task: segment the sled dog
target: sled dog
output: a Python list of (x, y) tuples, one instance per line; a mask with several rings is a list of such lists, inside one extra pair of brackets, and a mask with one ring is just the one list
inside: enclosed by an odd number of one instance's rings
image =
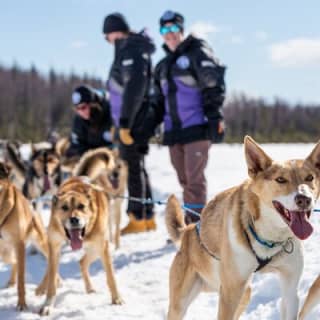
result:
[(201, 214), (201, 221), (197, 224), (185, 225), (181, 208), (175, 196), (170, 197), (166, 210), (166, 223), (171, 238), (176, 242), (181, 242), (180, 248), (173, 261), (170, 272), (170, 298), (168, 320), (182, 319), (191, 303), (201, 291), (218, 291), (219, 297), (218, 320), (231, 320), (238, 319), (250, 300), (250, 280), (254, 272), (275, 272), (280, 276), (282, 297), (281, 308), (281, 319), (292, 320), (297, 318), (299, 304), (297, 290), (303, 267), (303, 257), (301, 241), (309, 237), (313, 230), (309, 220), (314, 205), (319, 195), (320, 153), (320, 142), (316, 145), (310, 155), (305, 160), (290, 160), (283, 162), (273, 161), (251, 137), (246, 136), (244, 140), (245, 155), (249, 178), (238, 186), (226, 190), (220, 193), (206, 205)]
[(61, 182), (61, 175), (60, 156), (57, 154), (53, 145), (47, 142), (41, 142), (43, 143), (31, 144), (31, 155), (29, 161), (27, 162), (22, 159), (19, 149), (12, 143), (7, 143), (7, 156), (9, 165), (12, 167), (13, 176), (15, 177), (14, 181), (18, 188), (22, 190), (24, 195), (30, 200), (35, 200), (40, 197), (46, 195), (50, 195), (54, 193)]
[(50, 221), (48, 228), (49, 256), (47, 270), (37, 294), (42, 294), (46, 289), (46, 299), (40, 311), (40, 315), (48, 315), (54, 306), (57, 285), (54, 279), (57, 274), (61, 247), (68, 240), (73, 251), (84, 248), (85, 253), (80, 262), (81, 271), (87, 293), (94, 292), (89, 276), (88, 269), (92, 262), (101, 257), (103, 266), (106, 272), (108, 286), (111, 293), (112, 304), (121, 304), (122, 302), (116, 284), (112, 263), (112, 259), (109, 252), (108, 229), (108, 200), (100, 187), (95, 185), (90, 182), (88, 177), (71, 177), (64, 182), (59, 188), (57, 194), (53, 197)]
[(120, 244), (121, 207), (123, 202), (123, 196), (125, 192), (127, 184), (127, 167), (124, 161), (120, 158), (118, 150), (109, 150), (108, 148), (102, 147), (87, 152), (83, 155), (73, 171), (73, 176), (88, 176), (92, 182), (100, 185), (104, 190), (110, 201), (110, 207), (109, 226), (110, 238), (114, 243), (116, 248), (119, 248)]
[(47, 237), (44, 226), (40, 217), (37, 213), (32, 210), (28, 201), (9, 179), (9, 169), (4, 163), (0, 163), (0, 257), (6, 263), (11, 264), (12, 268), (10, 279), (7, 286), (14, 286), (17, 278), (18, 301), (16, 309), (21, 310), (26, 309), (25, 288), (25, 248), (27, 240), (31, 240), (36, 247), (47, 257), (48, 255), (48, 244)]
[(309, 290), (305, 301), (300, 312), (299, 316), (299, 320), (304, 320), (306, 317), (312, 310), (316, 305), (320, 303), (320, 277), (319, 275), (313, 283)]

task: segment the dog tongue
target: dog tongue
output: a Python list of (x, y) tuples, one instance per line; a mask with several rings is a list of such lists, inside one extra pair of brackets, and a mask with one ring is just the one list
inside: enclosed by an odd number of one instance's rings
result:
[(44, 177), (43, 186), (44, 192), (48, 191), (50, 188), (50, 182), (48, 176), (49, 175), (45, 175)]
[(70, 236), (71, 246), (72, 250), (78, 250), (82, 248), (82, 239), (81, 235), (82, 231), (81, 229), (72, 229), (68, 231)]
[(312, 226), (306, 219), (306, 215), (304, 212), (292, 211), (289, 213), (291, 214), (291, 218), (290, 227), (293, 232), (299, 239), (304, 240), (310, 236), (313, 231), (313, 227)]
[(110, 180), (111, 183), (113, 188), (116, 189), (119, 187), (119, 179), (111, 177)]

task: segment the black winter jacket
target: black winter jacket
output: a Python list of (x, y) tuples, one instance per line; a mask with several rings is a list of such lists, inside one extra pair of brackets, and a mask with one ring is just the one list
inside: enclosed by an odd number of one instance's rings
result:
[(155, 49), (154, 45), (148, 37), (142, 33), (130, 33), (128, 38), (115, 41), (115, 57), (111, 68), (107, 85), (110, 96), (110, 101), (113, 121), (117, 127), (130, 128), (133, 126), (135, 118), (141, 107), (144, 100), (148, 94), (150, 84), (151, 72), (151, 55)]
[(73, 120), (72, 131), (70, 139), (71, 144), (69, 148), (66, 153), (66, 156), (69, 157), (77, 155), (81, 156), (85, 152), (91, 149), (106, 146), (111, 146), (112, 144), (110, 130), (112, 126), (112, 121), (109, 102), (104, 98), (95, 106), (91, 107), (91, 113), (90, 120), (86, 120), (82, 118), (78, 115), (75, 115)]
[(163, 46), (167, 54), (166, 57), (159, 62), (155, 69), (154, 76), (154, 90), (153, 103), (155, 107), (157, 123), (164, 122), (164, 145), (172, 145), (179, 143), (183, 144), (201, 140), (212, 140), (210, 136), (210, 125), (216, 121), (222, 118), (221, 109), (225, 95), (225, 88), (224, 77), (225, 67), (220, 64), (214, 57), (212, 51), (204, 41), (190, 35), (182, 42), (174, 52), (170, 51), (167, 46)]

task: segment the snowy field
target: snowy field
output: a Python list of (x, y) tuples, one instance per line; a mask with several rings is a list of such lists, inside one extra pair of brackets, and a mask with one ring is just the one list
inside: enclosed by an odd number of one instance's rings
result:
[[(168, 272), (176, 251), (173, 245), (166, 244), (167, 234), (164, 223), (164, 206), (156, 206), (158, 229), (154, 232), (126, 236), (121, 239), (121, 248), (113, 253), (116, 280), (121, 294), (126, 303), (121, 306), (110, 306), (110, 296), (106, 286), (105, 274), (99, 261), (94, 263), (90, 269), (94, 286), (97, 292), (89, 295), (85, 293), (84, 286), (80, 273), (78, 262), (81, 252), (72, 252), (70, 248), (65, 248), (61, 257), (60, 272), (64, 280), (63, 285), (57, 292), (56, 307), (52, 315), (42, 319), (83, 319), (87, 320), (113, 319), (120, 320), (129, 319), (150, 320), (165, 319), (168, 305)], [(240, 183), (246, 176), (246, 169), (242, 145), (229, 145), (224, 144), (211, 147), (209, 164), (207, 170), (209, 199), (223, 189)], [(19, 313), (14, 310), (17, 301), (16, 288), (0, 289), (0, 320), (22, 319), (27, 320), (41, 319), (37, 313), (45, 297), (36, 297), (33, 292), (42, 278), (46, 267), (46, 261), (39, 255), (27, 256), (26, 285), (28, 311)], [(253, 282), (253, 293), (250, 305), (241, 319), (251, 320), (280, 319), (279, 307), (280, 303), (280, 290), (278, 279), (271, 275), (255, 275)], [(170, 193), (175, 193), (181, 198), (181, 190), (179, 186), (168, 156), (168, 150), (164, 147), (159, 148), (154, 146), (147, 158), (146, 163), (151, 178), (155, 200), (165, 200)], [(305, 268), (299, 288), (300, 303), (304, 300), (307, 290), (320, 271), (319, 262), (320, 253), (319, 249), (320, 237), (320, 213), (313, 213), (312, 220), (316, 232), (305, 242)], [(203, 293), (193, 302), (185, 318), (187, 320), (211, 320), (216, 318), (218, 302), (217, 293)], [(269, 144), (264, 146), (265, 150), (275, 159), (304, 158), (311, 152), (313, 145), (309, 144), (303, 144), (273, 145)], [(4, 287), (9, 276), (9, 267), (0, 262), (0, 288)], [(320, 306), (307, 319), (320, 319)], [(123, 226), (127, 221), (125, 214), (123, 214)]]

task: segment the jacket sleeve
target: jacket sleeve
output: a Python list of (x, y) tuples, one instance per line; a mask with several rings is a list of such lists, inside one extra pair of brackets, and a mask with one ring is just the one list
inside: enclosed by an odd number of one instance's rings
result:
[(124, 84), (124, 90), (122, 98), (122, 104), (120, 118), (120, 127), (127, 128), (131, 126), (135, 116), (141, 106), (146, 92), (149, 79), (150, 78), (149, 71), (150, 58), (149, 55), (145, 54), (140, 50), (131, 50), (124, 54), (121, 60), (121, 67), (122, 77)]
[(165, 98), (162, 92), (162, 90), (160, 80), (160, 72), (161, 64), (158, 64), (155, 69), (154, 71), (153, 78), (152, 93), (151, 98), (151, 104), (155, 114), (155, 121), (156, 125), (158, 125), (163, 122), (164, 115), (165, 113)]
[(199, 87), (202, 93), (203, 99), (204, 112), (206, 116), (210, 119), (222, 118), (220, 111), (224, 101), (225, 97), (225, 84), (224, 79), (225, 67), (218, 62), (214, 57), (211, 49), (203, 42), (202, 46), (197, 49), (193, 54), (193, 70), (195, 75), (198, 82)]
[(89, 150), (89, 147), (87, 141), (86, 131), (80, 119), (76, 116), (73, 121), (72, 130), (70, 138), (70, 147), (67, 149), (66, 154), (67, 157), (71, 157), (77, 155), (81, 155), (88, 150)]
[(106, 123), (106, 127), (109, 131), (113, 125), (113, 122), (111, 112), (111, 107), (110, 103), (107, 99), (103, 99), (103, 101), (101, 103), (103, 110), (104, 116)]

